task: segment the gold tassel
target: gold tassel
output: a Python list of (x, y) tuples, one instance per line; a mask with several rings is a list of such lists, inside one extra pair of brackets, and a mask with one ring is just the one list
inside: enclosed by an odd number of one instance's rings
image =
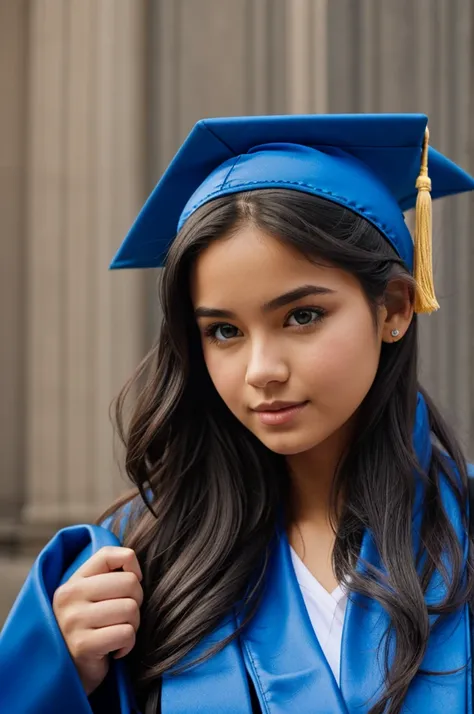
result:
[(432, 259), (432, 218), (431, 181), (428, 175), (428, 156), (429, 134), (428, 128), (426, 128), (423, 144), (420, 171), (416, 184), (418, 192), (416, 203), (415, 230), (415, 240), (414, 275), (417, 285), (415, 297), (415, 313), (431, 313), (440, 308), (435, 295)]

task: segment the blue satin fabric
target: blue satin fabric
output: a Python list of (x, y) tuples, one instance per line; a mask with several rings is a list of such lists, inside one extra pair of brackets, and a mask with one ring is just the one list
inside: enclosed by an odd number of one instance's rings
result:
[[(339, 688), (325, 658), (310, 622), (292, 565), (288, 542), (284, 533), (280, 533), (268, 572), (263, 600), (256, 615), (239, 640), (228, 645), (223, 652), (197, 666), (186, 675), (166, 678), (163, 683), (162, 714), (186, 714), (191, 711), (214, 713), (251, 714), (251, 707), (244, 686), (242, 659), (255, 688), (262, 711), (266, 714), (285, 714), (292, 712), (351, 714), (367, 712), (383, 690), (383, 648), (378, 649), (389, 624), (388, 616), (378, 602), (351, 594), (346, 611), (341, 650), (341, 679)], [(436, 714), (472, 714), (471, 690), (469, 613), (466, 606), (462, 611), (445, 618), (432, 633), (422, 667), (431, 671), (462, 670), (454, 674), (438, 676), (418, 676), (412, 683), (406, 696), (403, 711)], [(414, 435), (414, 443), (419, 462), (424, 470), (428, 467), (431, 455), (431, 443), (424, 400), (419, 394)], [(468, 543), (462, 525), (458, 506), (447, 482), (443, 480), (442, 489), (445, 509), (467, 554)], [(358, 568), (362, 568), (364, 560), (383, 569), (371, 535), (368, 530), (363, 538)], [(424, 487), (418, 482), (414, 507), (413, 528), (414, 554), (418, 550)], [(433, 603), (442, 601), (446, 588), (441, 576), (436, 572), (428, 588), (427, 601)], [(222, 628), (226, 635), (232, 631), (232, 622)]]
[[(252, 714), (247, 677), (252, 680), (263, 714), (313, 713), (336, 714), (363, 714), (378, 695), (383, 684), (383, 663), (378, 654), (379, 645), (388, 625), (388, 616), (375, 601), (352, 595), (347, 607), (342, 639), (340, 683), (338, 687), (312, 628), (293, 569), (288, 542), (282, 531), (276, 540), (267, 576), (264, 595), (257, 613), (240, 638), (234, 640), (219, 654), (179, 675), (163, 677), (162, 714)], [(54, 592), (93, 552), (106, 545), (119, 545), (119, 540), (105, 528), (94, 526), (76, 526), (60, 531), (38, 557), (0, 635), (0, 712), (17, 714), (91, 714), (91, 708), (53, 614), (51, 604)], [(442, 671), (463, 668), (451, 675), (415, 677), (407, 694), (403, 711), (434, 714), (472, 714), (469, 618), (467, 608), (442, 620), (431, 636), (422, 667), (427, 670)], [(93, 714), (133, 714), (137, 710), (125, 667), (122, 662), (111, 661), (111, 681), (118, 695), (119, 709), (106, 705)], [(429, 463), (431, 450), (425, 403), (419, 397), (414, 441), (419, 461), (425, 469)], [(445, 480), (441, 486), (446, 511), (467, 554), (468, 545), (455, 499)], [(193, 658), (210, 645), (235, 631), (236, 621), (231, 617), (189, 656)], [(414, 553), (418, 548), (424, 490), (420, 481), (417, 485), (413, 522)], [(359, 568), (365, 561), (383, 567), (368, 531), (363, 538)], [(446, 588), (439, 574), (435, 574), (427, 592), (427, 601), (441, 602)]]
[[(96, 551), (107, 545), (120, 545), (119, 540), (108, 530), (99, 526), (80, 525), (62, 529), (46, 546), (36, 560), (0, 634), (0, 713), (6, 714), (91, 714), (92, 710), (52, 610), (52, 601), (55, 590)], [(137, 711), (128, 678), (122, 662), (113, 660), (111, 664), (111, 679), (115, 686), (120, 709), (116, 712), (109, 707), (99, 714), (132, 714)]]

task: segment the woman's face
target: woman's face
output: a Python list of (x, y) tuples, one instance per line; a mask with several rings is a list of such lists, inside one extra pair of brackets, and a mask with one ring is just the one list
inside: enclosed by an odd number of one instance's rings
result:
[(295, 250), (249, 224), (231, 236), (211, 244), (197, 259), (191, 278), (191, 295), (201, 336), (205, 362), (216, 390), (232, 413), (268, 448), (282, 455), (293, 455), (313, 449), (341, 430), (355, 413), (372, 385), (377, 370), (384, 331), (385, 308), (381, 308), (380, 328), (376, 328), (367, 300), (357, 279), (339, 268), (316, 266)]

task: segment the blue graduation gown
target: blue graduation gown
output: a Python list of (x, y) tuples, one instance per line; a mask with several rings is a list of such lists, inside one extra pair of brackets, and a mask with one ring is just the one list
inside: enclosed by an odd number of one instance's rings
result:
[[(267, 579), (265, 596), (255, 618), (240, 639), (234, 641), (215, 657), (177, 677), (166, 676), (163, 681), (162, 714), (253, 714), (247, 677), (253, 682), (262, 713), (287, 714), (291, 712), (367, 712), (367, 702), (381, 684), (382, 673), (374, 650), (387, 625), (386, 616), (375, 602), (367, 602), (364, 609), (358, 607), (357, 598), (349, 600), (344, 625), (341, 662), (341, 688), (338, 687), (312, 628), (293, 569), (287, 540), (283, 533), (278, 541)], [(60, 531), (39, 556), (10, 614), (0, 638), (0, 712), (23, 714), (130, 714), (138, 712), (125, 668), (121, 661), (112, 661), (108, 679), (93, 706), (86, 696), (53, 614), (51, 604), (54, 590), (95, 551), (105, 545), (116, 545), (120, 542), (105, 528), (94, 526), (76, 526)], [(470, 668), (456, 674), (417, 680), (410, 686), (406, 711), (451, 714), (471, 712), (470, 689)], [(451, 617), (432, 635), (424, 666), (437, 670), (446, 670), (465, 665), (466, 654), (470, 647), (468, 621), (462, 614)], [(229, 633), (236, 625), (231, 617), (203, 646)]]
[[(252, 714), (246, 675), (250, 676), (262, 711), (266, 714), (286, 714), (293, 712), (352, 714), (367, 712), (383, 689), (383, 647), (379, 655), (377, 649), (389, 623), (387, 615), (377, 602), (352, 594), (347, 606), (342, 636), (340, 682), (338, 686), (314, 632), (294, 573), (286, 535), (281, 534), (268, 572), (265, 595), (255, 616), (238, 641), (233, 642), (220, 654), (175, 678), (164, 677), (162, 693), (162, 714)], [(446, 618), (432, 634), (422, 667), (430, 671), (463, 670), (451, 675), (414, 678), (406, 696), (403, 711), (434, 714), (469, 714), (472, 710), (468, 654), (470, 650), (469, 616), (466, 607), (460, 612)], [(434, 577), (426, 597), (434, 602), (441, 599), (445, 588), (440, 578)], [(361, 555), (372, 563), (376, 560), (370, 536), (365, 536)], [(230, 619), (218, 632), (219, 639), (231, 633), (235, 625)], [(217, 639), (215, 634), (206, 644)]]
[[(241, 636), (212, 658), (176, 676), (168, 674), (163, 677), (161, 708), (164, 714), (253, 714), (249, 679), (255, 692), (260, 710), (266, 714), (306, 713), (363, 714), (378, 697), (383, 686), (383, 663), (377, 650), (389, 623), (387, 615), (377, 602), (352, 594), (347, 606), (342, 638), (340, 683), (338, 687), (311, 625), (293, 569), (286, 535), (282, 530), (276, 538), (265, 584), (265, 591), (257, 613)], [(82, 525), (64, 529), (57, 534), (38, 557), (0, 635), (0, 711), (15, 714), (126, 714), (138, 713), (124, 663), (113, 660), (106, 682), (89, 702), (86, 696), (54, 616), (51, 605), (54, 592), (91, 554), (103, 546), (120, 544), (118, 539), (104, 527)], [(450, 675), (416, 677), (411, 684), (402, 711), (433, 714), (472, 714), (470, 653), (471, 639), (468, 606), (442, 620), (431, 634), (422, 669), (434, 671), (460, 670)], [(467, 555), (468, 542), (461, 523), (458, 505), (446, 481), (441, 480), (444, 506)], [(422, 404), (415, 439), (419, 461), (426, 465), (431, 453)], [(237, 617), (231, 616), (192, 653), (192, 659), (203, 648), (233, 632), (237, 624)], [(362, 541), (361, 560), (382, 567), (369, 531)], [(439, 574), (435, 572), (426, 595), (428, 602), (440, 602), (445, 592), (445, 586)], [(413, 520), (414, 552), (417, 548), (423, 500), (422, 487), (417, 492)]]

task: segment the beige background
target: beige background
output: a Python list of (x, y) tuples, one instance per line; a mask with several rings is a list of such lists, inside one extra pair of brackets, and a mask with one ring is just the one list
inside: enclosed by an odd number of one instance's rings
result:
[[(124, 488), (108, 418), (109, 403), (151, 342), (160, 313), (155, 298), (155, 273), (108, 273), (107, 266), (145, 196), (195, 121), (203, 116), (273, 113), (376, 111), (420, 111), (429, 113), (432, 143), (474, 173), (474, 0), (0, 0), (0, 573), (0, 622), (4, 618), (35, 554), (56, 529), (65, 524), (91, 520)], [(472, 196), (459, 197), (436, 205), (434, 255), (441, 312), (422, 321), (422, 377), (456, 428), (469, 454), (474, 457), (472, 353), (474, 330), (471, 278), (474, 266), (474, 248), (470, 229), (474, 216)]]

